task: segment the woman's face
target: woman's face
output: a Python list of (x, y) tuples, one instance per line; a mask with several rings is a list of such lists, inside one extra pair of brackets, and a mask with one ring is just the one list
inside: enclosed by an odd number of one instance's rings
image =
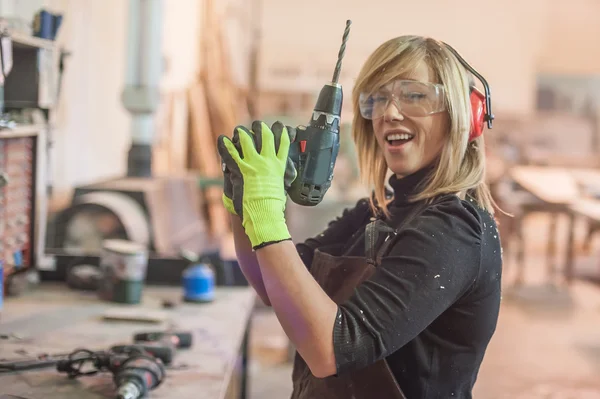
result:
[[(446, 139), (449, 126), (448, 112), (441, 112), (426, 116), (418, 117), (413, 117), (405, 115), (394, 102), (390, 101), (382, 116), (372, 120), (372, 125), (378, 143), (384, 155), (388, 168), (400, 178), (404, 177), (413, 173), (432, 163), (441, 152)], [(414, 71), (412, 75), (402, 78), (424, 82), (435, 83), (429, 68), (425, 63), (421, 63)], [(410, 138), (409, 140), (388, 140), (397, 137)]]

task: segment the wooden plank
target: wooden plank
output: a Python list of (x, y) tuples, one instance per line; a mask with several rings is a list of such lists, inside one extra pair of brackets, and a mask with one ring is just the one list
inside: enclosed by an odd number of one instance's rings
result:
[[(194, 140), (199, 140), (194, 146), (197, 155), (202, 153), (203, 161), (203, 174), (208, 177), (219, 178), (222, 174), (216, 144), (218, 136), (222, 134), (230, 136), (240, 117), (240, 110), (246, 107), (244, 97), (242, 102), (233, 81), (231, 72), (230, 63), (223, 44), (222, 24), (216, 12), (216, 4), (211, 0), (204, 0), (203, 31), (201, 46), (202, 62), (199, 83), (193, 93), (194, 100), (197, 107), (206, 109), (206, 114), (209, 122), (203, 124), (207, 128), (195, 127)], [(211, 187), (205, 190), (211, 233), (219, 236), (230, 231), (228, 215), (222, 204), (222, 188)], [(200, 97), (203, 92), (204, 100)]]
[(230, 231), (230, 226), (228, 213), (222, 202), (222, 196), (223, 192), (222, 189), (215, 187), (210, 187), (206, 189), (205, 195), (205, 199), (208, 203), (210, 231), (212, 235), (219, 238)]
[(152, 163), (153, 173), (157, 175), (164, 175), (169, 173), (170, 169), (170, 147), (171, 125), (171, 120), (173, 105), (173, 97), (172, 93), (166, 93), (163, 97), (163, 99), (156, 115), (156, 138), (153, 144)]
[(153, 146), (153, 172), (158, 175), (166, 175), (172, 173), (178, 174), (187, 170), (188, 154), (189, 106), (186, 91), (167, 92), (156, 116), (156, 140)]
[(213, 136), (215, 140), (221, 134), (231, 135), (232, 130), (238, 122), (237, 112), (239, 100), (236, 95), (229, 62), (223, 42), (222, 29), (212, 0), (205, 0), (206, 12), (204, 46), (206, 50), (203, 71), (201, 75), (205, 85), (209, 107)]
[[(220, 161), (216, 147), (216, 139), (212, 133), (212, 125), (209, 116), (205, 88), (202, 83), (198, 83), (189, 90), (190, 111), (190, 145), (191, 149), (190, 160), (191, 166), (198, 169), (204, 176), (213, 177), (218, 177), (222, 176)], [(205, 192), (205, 201), (207, 205), (209, 230), (212, 235), (219, 236), (229, 231), (229, 225), (226, 211), (223, 206), (221, 201), (222, 189), (218, 188), (208, 188)]]
[(174, 93), (170, 134), (170, 172), (181, 172), (187, 170), (188, 140), (189, 114), (187, 92), (182, 91)]
[(221, 172), (219, 167), (220, 163), (213, 139), (211, 120), (210, 119), (204, 84), (200, 82), (190, 88), (188, 92), (190, 107), (190, 146), (191, 150), (190, 159), (190, 166), (195, 169), (199, 170), (202, 174), (212, 177), (218, 176)]
[(43, 49), (52, 50), (56, 50), (56, 45), (54, 41), (46, 39), (38, 38), (24, 33), (18, 32), (10, 32), (10, 36), (12, 40), (14, 45), (18, 47), (27, 47)]
[(509, 173), (512, 178), (526, 190), (541, 200), (553, 204), (568, 204), (578, 199), (581, 194), (575, 180), (568, 169), (562, 168), (527, 166), (515, 166), (510, 169)]
[(0, 138), (16, 138), (37, 136), (41, 130), (45, 129), (44, 125), (18, 125), (14, 128), (10, 129), (0, 129)]
[(589, 195), (596, 196), (600, 195), (600, 170), (596, 169), (588, 168), (578, 168), (570, 171), (571, 174), (577, 183), (585, 193), (588, 193)]
[(572, 210), (576, 213), (589, 218), (595, 221), (600, 221), (600, 200), (594, 199), (584, 198), (586, 199), (580, 199), (571, 204), (569, 207)]

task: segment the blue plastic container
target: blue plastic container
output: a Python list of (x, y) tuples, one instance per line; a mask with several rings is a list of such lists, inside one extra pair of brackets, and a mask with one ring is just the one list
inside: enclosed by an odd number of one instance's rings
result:
[(215, 274), (211, 267), (204, 263), (189, 266), (183, 273), (183, 278), (184, 300), (188, 302), (197, 302), (201, 303), (206, 302), (210, 302), (214, 300), (215, 290)]

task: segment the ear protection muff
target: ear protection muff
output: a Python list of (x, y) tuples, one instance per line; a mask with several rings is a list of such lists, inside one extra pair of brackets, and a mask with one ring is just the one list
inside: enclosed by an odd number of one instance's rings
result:
[(492, 128), (492, 123), (494, 116), (491, 111), (491, 97), (489, 85), (483, 76), (480, 74), (464, 60), (456, 50), (446, 43), (443, 43), (450, 52), (454, 55), (464, 68), (480, 80), (484, 88), (484, 94), (474, 86), (470, 86), (470, 101), (472, 112), (472, 116), (471, 127), (469, 137), (469, 142), (479, 137), (483, 134), (484, 124), (487, 123), (488, 130)]
[(472, 111), (472, 115), (471, 128), (469, 136), (469, 142), (477, 138), (483, 134), (484, 125), (485, 121), (485, 95), (475, 87), (470, 87), (470, 102)]

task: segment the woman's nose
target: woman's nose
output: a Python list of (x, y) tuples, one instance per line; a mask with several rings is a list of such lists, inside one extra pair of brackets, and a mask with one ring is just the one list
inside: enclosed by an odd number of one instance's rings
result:
[(390, 98), (387, 105), (384, 113), (384, 117), (386, 121), (404, 120), (404, 116), (401, 111), (400, 106), (396, 100), (397, 99), (391, 98)]

